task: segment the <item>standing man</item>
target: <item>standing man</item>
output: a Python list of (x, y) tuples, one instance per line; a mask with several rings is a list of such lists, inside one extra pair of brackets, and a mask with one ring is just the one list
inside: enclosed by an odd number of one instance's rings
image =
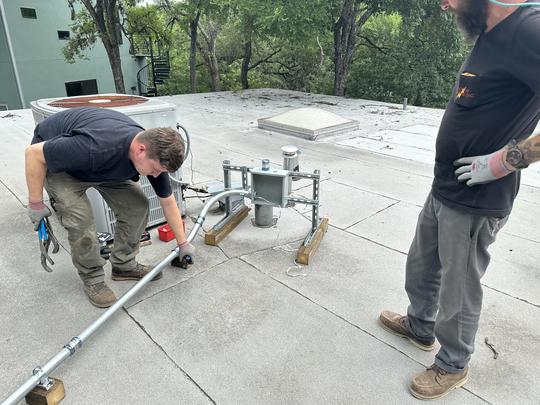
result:
[[(481, 280), (490, 261), (488, 248), (506, 221), (519, 188), (519, 173), (513, 172), (533, 161), (527, 153), (534, 150), (534, 161), (539, 159), (539, 138), (534, 136), (528, 148), (523, 144), (513, 145), (531, 136), (540, 118), (540, 9), (526, 4), (526, 0), (503, 0), (513, 7), (507, 7), (492, 0), (441, 0), (442, 9), (453, 13), (458, 24), (468, 37), (476, 41), (470, 55), (462, 66), (438, 133), (433, 185), (418, 220), (416, 233), (407, 258), (405, 287), (410, 303), (406, 316), (384, 310), (379, 317), (381, 325), (389, 331), (405, 338), (422, 350), (432, 351), (436, 337), (441, 346), (433, 365), (413, 378), (410, 384), (410, 392), (419, 399), (437, 399), (466, 383), (482, 305), (482, 291)], [(476, 156), (472, 158), (459, 159), (464, 156)]]
[[(180, 258), (193, 255), (194, 249), (186, 240), (181, 217), (168, 177), (168, 172), (174, 172), (180, 167), (184, 159), (184, 143), (179, 133), (170, 128), (158, 128), (146, 130), (126, 115), (110, 109), (92, 108), (73, 108), (56, 113), (36, 126), (32, 143), (25, 151), (26, 180), (29, 194), (28, 213), (36, 231), (41, 219), (50, 215), (50, 211), (43, 201), (43, 187), (55, 202), (55, 209), (61, 224), (67, 230), (73, 263), (84, 284), (84, 290), (93, 305), (103, 308), (111, 306), (116, 300), (115, 293), (104, 283), (104, 270), (105, 260), (101, 257), (90, 203), (86, 193), (87, 188), (95, 188), (115, 213), (117, 219), (114, 240), (114, 247), (110, 256), (113, 280), (138, 280), (151, 271), (152, 267), (140, 264), (134, 259), (138, 253), (140, 237), (147, 225), (149, 210), (148, 200), (138, 184), (139, 175), (146, 176), (158, 197), (166, 218), (174, 233), (180, 250)], [(161, 273), (153, 279), (162, 278)]]

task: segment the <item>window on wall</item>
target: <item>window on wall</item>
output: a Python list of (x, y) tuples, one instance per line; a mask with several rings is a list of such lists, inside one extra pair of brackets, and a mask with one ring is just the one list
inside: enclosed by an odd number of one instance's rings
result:
[(70, 38), (70, 32), (68, 31), (57, 31), (58, 35), (58, 39), (61, 40), (69, 40)]
[(36, 19), (37, 19), (37, 17), (36, 10), (32, 8), (25, 8), (21, 7), (20, 10), (21, 10), (21, 14), (23, 18)]
[(88, 95), (97, 94), (98, 92), (96, 79), (90, 79), (90, 80), (67, 82), (65, 84), (67, 96), (71, 96)]

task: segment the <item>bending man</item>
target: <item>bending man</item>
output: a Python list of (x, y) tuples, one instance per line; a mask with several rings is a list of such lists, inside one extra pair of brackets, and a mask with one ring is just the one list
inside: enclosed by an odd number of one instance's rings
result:
[[(146, 176), (158, 197), (166, 218), (174, 233), (180, 249), (180, 257), (193, 256), (193, 248), (186, 240), (181, 217), (168, 177), (168, 172), (174, 172), (180, 167), (184, 159), (184, 143), (178, 132), (170, 128), (158, 128), (146, 130), (126, 115), (110, 109), (92, 108), (74, 108), (56, 113), (36, 126), (33, 139), (25, 154), (26, 180), (29, 194), (28, 213), (36, 231), (41, 219), (52, 214), (43, 201), (43, 187), (55, 202), (54, 206), (60, 222), (67, 231), (73, 263), (84, 284), (84, 289), (91, 303), (98, 307), (108, 307), (116, 301), (115, 293), (104, 282), (104, 269), (105, 261), (101, 256), (91, 206), (85, 191), (90, 188), (96, 189), (116, 215), (116, 224), (113, 249), (110, 256), (113, 280), (136, 280), (145, 276), (153, 268), (136, 262), (135, 258), (138, 253), (140, 237), (147, 225), (149, 210), (148, 200), (138, 183), (139, 175)], [(161, 272), (155, 279), (162, 277)]]

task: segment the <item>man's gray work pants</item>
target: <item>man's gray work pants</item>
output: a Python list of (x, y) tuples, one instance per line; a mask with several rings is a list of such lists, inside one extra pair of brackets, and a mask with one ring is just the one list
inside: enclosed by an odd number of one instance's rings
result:
[(419, 216), (415, 236), (408, 255), (406, 267), (406, 289), (410, 302), (408, 309), (408, 326), (411, 332), (421, 339), (436, 337), (441, 347), (435, 359), (436, 365), (449, 372), (458, 372), (466, 367), (474, 350), (474, 341), (477, 330), (481, 310), (483, 293), (480, 281), (491, 259), (487, 248), (495, 241), (496, 235), (507, 219), (466, 214), (445, 206), (430, 193)]
[(138, 253), (140, 237), (147, 225), (149, 207), (147, 198), (137, 183), (131, 180), (119, 182), (83, 182), (65, 173), (53, 173), (47, 172), (45, 187), (50, 196), (55, 200), (56, 213), (62, 225), (67, 231), (71, 249), (72, 261), (77, 270), (80, 277), (86, 285), (92, 285), (104, 281), (104, 272), (103, 267), (106, 262), (101, 256), (91, 205), (86, 193), (87, 189), (92, 187), (96, 189), (116, 215), (116, 221), (114, 237), (114, 245), (110, 257), (110, 261), (113, 267), (123, 270), (130, 270), (136, 266), (135, 257)]

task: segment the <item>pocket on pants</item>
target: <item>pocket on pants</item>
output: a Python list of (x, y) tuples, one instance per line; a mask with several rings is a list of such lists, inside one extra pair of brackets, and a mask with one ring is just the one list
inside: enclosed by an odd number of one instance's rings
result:
[(499, 232), (506, 223), (508, 219), (508, 215), (504, 217), (488, 217), (488, 222), (490, 230), (491, 235), (494, 236)]

